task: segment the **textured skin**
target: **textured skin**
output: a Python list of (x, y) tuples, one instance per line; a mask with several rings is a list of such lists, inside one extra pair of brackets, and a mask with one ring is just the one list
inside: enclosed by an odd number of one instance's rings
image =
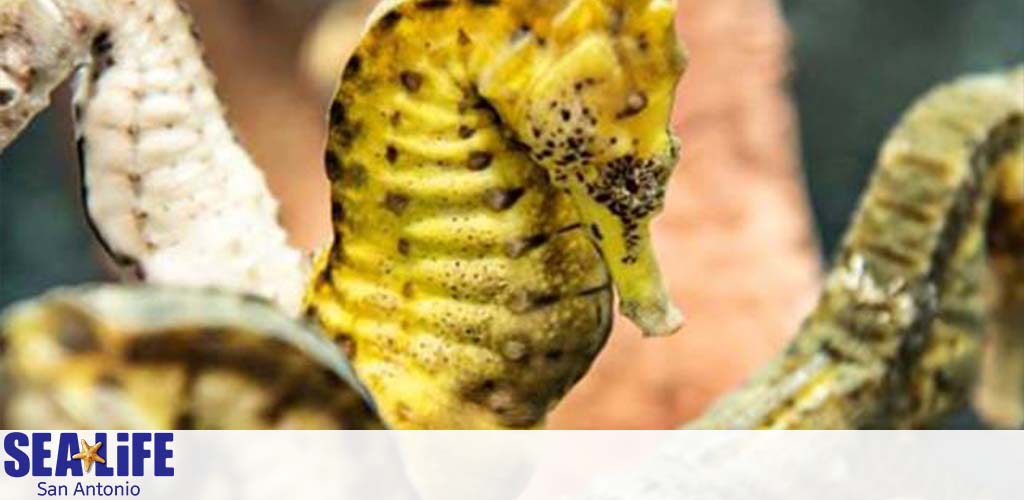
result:
[(991, 425), (1009, 428), (1024, 428), (1024, 140), (1008, 155), (1001, 162), (1002, 187), (995, 201), (992, 232), (988, 242), (992, 258), (991, 263), (992, 275), (1000, 285), (992, 298), (994, 306), (990, 328), (991, 338), (984, 353), (980, 383), (974, 398), (975, 406)]
[[(845, 241), (820, 302), (789, 349), (745, 386), (719, 403), (692, 426), (699, 428), (842, 428), (926, 426), (965, 403), (977, 367), (980, 342), (990, 316), (1003, 331), (1014, 327), (1006, 317), (1012, 310), (1009, 297), (1019, 297), (1019, 266), (1015, 278), (1007, 261), (1020, 265), (1020, 192), (1024, 159), (1020, 155), (1024, 132), (1024, 69), (1010, 73), (971, 77), (936, 89), (912, 108), (881, 150), (878, 169)], [(1004, 269), (994, 288), (1005, 290), (1005, 300), (990, 315), (982, 293), (987, 266)], [(1021, 352), (1003, 351), (1010, 358)]]
[(96, 287), (55, 291), (37, 300), (12, 307), (0, 319), (0, 428), (199, 429), (267, 429), (272, 428), (325, 429), (379, 428), (381, 424), (365, 404), (350, 367), (333, 345), (321, 339), (316, 331), (291, 320), (263, 301), (211, 292), (145, 288)]
[(287, 235), (277, 220), (278, 205), (262, 174), (238, 142), (226, 121), (190, 19), (176, 0), (105, 0), (117, 19), (107, 20), (91, 44), (91, 57), (75, 80), (75, 115), (85, 200), (92, 225), (112, 257), (150, 283), (183, 286), (210, 286), (267, 297), (291, 314), (298, 314), (308, 271), (306, 257), (287, 243)]
[(0, 5), (0, 153), (13, 141), (33, 117), (49, 105), (49, 95), (70, 73), (74, 64), (86, 56), (88, 43), (96, 34), (107, 14), (105, 2), (101, 0), (1, 0)]
[(651, 335), (666, 335), (680, 326), (682, 318), (668, 302), (651, 250), (647, 224), (662, 206), (665, 184), (676, 159), (677, 145), (667, 127), (674, 87), (683, 65), (673, 28), (674, 7), (664, 1), (466, 1), (389, 2), (379, 6), (357, 51), (348, 62), (330, 115), (331, 127), (326, 162), (333, 185), (335, 244), (321, 256), (309, 298), (310, 312), (352, 357), (358, 373), (374, 394), (385, 420), (397, 428), (521, 428), (541, 425), (544, 415), (585, 372), (605, 341), (610, 326), (612, 285), (619, 291), (623, 311)]

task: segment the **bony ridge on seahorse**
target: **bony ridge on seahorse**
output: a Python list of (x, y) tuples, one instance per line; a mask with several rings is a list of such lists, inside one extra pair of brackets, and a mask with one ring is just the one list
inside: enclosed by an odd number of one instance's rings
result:
[(676, 82), (686, 63), (674, 30), (675, 4), (660, 0), (529, 0), (405, 1), (382, 2), (346, 67), (330, 115), (330, 137), (325, 161), (332, 184), (335, 242), (320, 258), (307, 301), (310, 313), (346, 349), (388, 423), (396, 427), (533, 427), (585, 372), (608, 337), (613, 284), (619, 295), (622, 311), (649, 335), (668, 335), (680, 327), (683, 318), (670, 303), (652, 251), (648, 224), (660, 210), (679, 147), (668, 126)]

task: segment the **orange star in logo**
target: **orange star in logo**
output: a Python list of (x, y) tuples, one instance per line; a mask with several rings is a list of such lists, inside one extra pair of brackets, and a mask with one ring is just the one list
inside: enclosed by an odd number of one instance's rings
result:
[(80, 453), (73, 455), (71, 459), (76, 459), (83, 460), (86, 472), (90, 471), (93, 462), (106, 463), (104, 458), (98, 455), (98, 450), (102, 447), (103, 443), (99, 442), (91, 447), (86, 440), (82, 439), (81, 442), (81, 449)]

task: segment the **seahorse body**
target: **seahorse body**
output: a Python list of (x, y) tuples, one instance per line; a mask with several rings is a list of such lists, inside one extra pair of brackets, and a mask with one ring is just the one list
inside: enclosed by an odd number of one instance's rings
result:
[(364, 402), (362, 391), (343, 356), (314, 330), (299, 324), (264, 301), (211, 291), (130, 287), (87, 287), (54, 291), (38, 299), (13, 306), (0, 319), (0, 428), (52, 428), (151, 429), (381, 428), (373, 412)]
[(182, 286), (210, 286), (268, 297), (292, 315), (299, 312), (307, 271), (304, 254), (288, 246), (287, 235), (277, 220), (278, 206), (263, 175), (237, 141), (215, 93), (213, 77), (205, 65), (197, 35), (186, 12), (177, 0), (104, 0), (113, 17), (103, 20), (91, 45), (90, 59), (76, 75), (74, 107), (84, 198), (93, 228), (112, 257), (149, 283)]
[[(693, 426), (720, 428), (821, 428), (914, 427), (934, 424), (937, 418), (965, 405), (976, 372), (982, 335), (988, 330), (1003, 347), (1001, 367), (1017, 364), (1024, 353), (1016, 339), (1022, 332), (1020, 279), (1024, 274), (1024, 155), (1024, 68), (1005, 73), (973, 76), (936, 88), (911, 108), (883, 146), (875, 175), (851, 226), (819, 303), (787, 350), (747, 384), (715, 406)], [(1000, 290), (998, 303), (986, 304), (985, 288)], [(987, 271), (1000, 279), (986, 284)], [(1021, 379), (1010, 384), (1019, 390)]]
[(34, 116), (49, 105), (51, 92), (65, 79), (75, 63), (87, 53), (88, 43), (99, 27), (98, 20), (108, 16), (104, 2), (87, 0), (4, 0), (0, 5), (0, 153), (21, 133)]
[(624, 311), (649, 334), (669, 334), (679, 326), (682, 318), (669, 303), (651, 251), (647, 223), (659, 210), (678, 147), (667, 126), (675, 84), (684, 64), (673, 29), (674, 5), (660, 0), (387, 1), (377, 9), (359, 47), (346, 66), (330, 116), (330, 136), (325, 162), (331, 180), (336, 241), (320, 258), (308, 299), (310, 312), (353, 358), (357, 372), (373, 393), (385, 420), (394, 427), (533, 427), (585, 372), (605, 341), (611, 324), (613, 283), (618, 290)]

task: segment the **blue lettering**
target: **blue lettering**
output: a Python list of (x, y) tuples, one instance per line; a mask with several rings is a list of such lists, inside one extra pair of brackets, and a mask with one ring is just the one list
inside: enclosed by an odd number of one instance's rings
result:
[(30, 471), (30, 465), (29, 456), (18, 446), (26, 446), (30, 443), (28, 436), (22, 433), (10, 433), (5, 436), (4, 443), (4, 450), (9, 459), (5, 461), (4, 468), (7, 475), (14, 478), (20, 478), (26, 476)]
[[(114, 476), (114, 470), (107, 464), (96, 462), (93, 466), (96, 477), (110, 477)], [(107, 433), (95, 433), (95, 442), (101, 442), (105, 443), (104, 446), (99, 449), (97, 454), (106, 461), (107, 455), (107, 449), (111, 446), (107, 441)]]
[(54, 472), (56, 476), (67, 477), (70, 470), (72, 476), (82, 476), (83, 472), (82, 461), (70, 458), (80, 451), (77, 435), (69, 433), (60, 434), (57, 456), (57, 460)]
[(32, 433), (32, 472), (34, 476), (41, 476), (45, 477), (52, 476), (52, 469), (46, 466), (45, 462), (52, 454), (44, 444), (51, 442), (51, 435), (42, 433)]
[(129, 459), (129, 447), (119, 443), (127, 443), (131, 436), (127, 433), (117, 433), (117, 439), (118, 443), (116, 455), (117, 457), (117, 476), (122, 477), (128, 476), (130, 464)]
[(37, 483), (37, 491), (39, 491), (36, 496), (42, 497), (47, 496), (51, 497), (60, 496), (68, 496), (68, 487), (65, 485), (54, 485), (44, 482)]
[(154, 437), (154, 472), (157, 477), (168, 477), (174, 475), (174, 468), (167, 466), (167, 461), (173, 457), (173, 450), (168, 449), (168, 445), (173, 439), (173, 434), (169, 433), (157, 433)]
[(143, 433), (137, 433), (132, 436), (133, 461), (132, 462), (132, 476), (143, 476), (145, 468), (145, 460), (151, 457), (152, 453), (147, 449), (145, 443), (152, 441), (152, 435)]

